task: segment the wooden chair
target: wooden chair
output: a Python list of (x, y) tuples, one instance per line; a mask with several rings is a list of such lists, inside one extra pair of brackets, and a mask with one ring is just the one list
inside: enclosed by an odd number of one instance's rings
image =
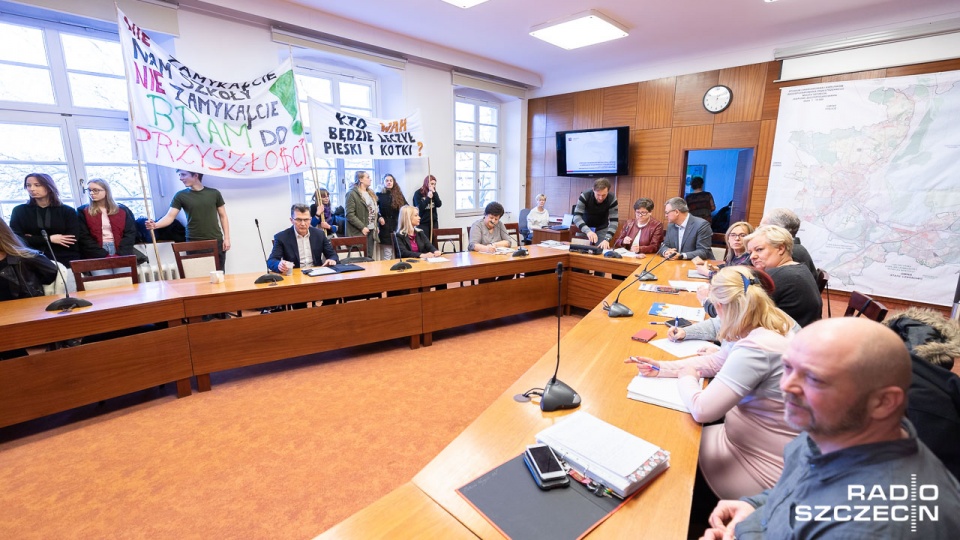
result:
[(354, 236), (352, 237), (337, 237), (330, 240), (333, 247), (342, 263), (347, 259), (351, 259), (355, 262), (360, 262), (360, 258), (372, 261), (373, 259), (366, 254), (367, 240), (365, 236)]
[[(138, 268), (135, 255), (76, 260), (71, 263), (71, 269), (74, 275), (78, 291), (101, 289), (123, 285), (139, 283)], [(91, 273), (102, 270), (125, 270), (123, 271), (95, 275)]]
[(828, 286), (830, 275), (824, 270), (818, 268), (815, 280), (821, 295), (826, 291), (826, 300), (828, 315), (828, 317), (832, 317), (832, 311), (830, 303), (830, 292)]
[[(434, 237), (433, 242), (437, 249), (444, 253), (453, 253), (462, 252), (464, 247), (463, 240), (463, 228), (438, 228), (434, 230)], [(447, 247), (454, 248), (448, 252)]]
[(504, 225), (508, 232), (514, 236), (518, 246), (523, 246), (522, 239), (520, 234), (520, 230), (519, 223), (505, 223)]
[(201, 241), (194, 241), (173, 243), (172, 247), (181, 279), (189, 278), (208, 277), (211, 271), (223, 270), (221, 263), (220, 250), (217, 240), (205, 240)]
[(858, 317), (862, 314), (868, 318), (878, 322), (882, 322), (888, 313), (888, 309), (882, 304), (863, 294), (853, 290), (850, 295), (848, 306), (844, 314), (845, 317), (854, 316)]

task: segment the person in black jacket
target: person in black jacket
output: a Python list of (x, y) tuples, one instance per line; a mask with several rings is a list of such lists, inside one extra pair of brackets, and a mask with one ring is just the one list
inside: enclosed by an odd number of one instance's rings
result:
[[(270, 270), (284, 275), (294, 268), (304, 268), (316, 266), (331, 266), (338, 263), (339, 259), (331, 243), (320, 229), (310, 226), (311, 218), (309, 206), (296, 204), (291, 207), (291, 222), (293, 226), (278, 233), (274, 237), (274, 245), (267, 263)], [(301, 251), (301, 241), (305, 250)]]
[[(26, 247), (2, 218), (0, 218), (0, 301), (14, 300), (44, 295), (43, 285), (53, 283), (57, 276), (57, 268), (54, 263), (42, 254)], [(0, 351), (0, 360), (22, 356), (26, 356), (27, 352), (23, 348), (9, 351)]]
[[(18, 205), (13, 209), (9, 226), (23, 241), (28, 247), (41, 252), (49, 258), (56, 256), (56, 260), (67, 267), (72, 261), (80, 258), (79, 247), (76, 243), (79, 232), (79, 220), (75, 209), (62, 203), (58, 189), (50, 175), (39, 173), (30, 173), (25, 177), (24, 186), (30, 197), (29, 203)], [(51, 253), (41, 231), (46, 231), (53, 249)]]
[(418, 209), (421, 219), (425, 220), (423, 229), (428, 239), (434, 239), (433, 231), (439, 227), (438, 208), (442, 206), (442, 202), (436, 189), (437, 180), (433, 175), (429, 175), (424, 178), (423, 185), (414, 194), (412, 200), (412, 205)]
[(386, 173), (383, 178), (383, 191), (377, 194), (380, 217), (379, 239), (381, 252), (381, 260), (389, 260), (394, 258), (393, 245), (390, 234), (398, 229), (399, 212), (402, 207), (408, 204), (401, 190), (392, 174)]
[(90, 198), (90, 204), (80, 206), (77, 210), (79, 221), (79, 245), (82, 258), (101, 258), (117, 255), (135, 255), (134, 248), (136, 241), (136, 221), (131, 210), (125, 206), (114, 201), (109, 184), (101, 179), (91, 179), (88, 183), (88, 191)]
[(396, 235), (400, 258), (420, 258), (439, 257), (443, 254), (429, 240), (425, 232), (418, 228), (421, 221), (418, 210), (411, 206), (404, 206), (400, 209), (399, 218), (400, 225), (397, 230)]

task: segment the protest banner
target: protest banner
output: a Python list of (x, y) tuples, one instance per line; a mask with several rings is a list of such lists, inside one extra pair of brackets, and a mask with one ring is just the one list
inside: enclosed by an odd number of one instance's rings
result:
[(185, 65), (156, 44), (147, 33), (118, 10), (120, 40), (123, 53), (131, 109), (130, 128), (138, 148), (139, 158), (154, 164), (227, 178), (259, 178), (281, 176), (306, 170), (309, 166), (306, 140), (298, 113), (296, 88), (290, 60), (285, 61), (277, 68), (252, 80), (241, 82), (227, 82), (210, 79)]
[(310, 98), (308, 104), (314, 153), (317, 158), (349, 158), (404, 159), (427, 157), (427, 150), (423, 138), (419, 110), (404, 118), (389, 120), (363, 117), (352, 113), (339, 111), (327, 105)]

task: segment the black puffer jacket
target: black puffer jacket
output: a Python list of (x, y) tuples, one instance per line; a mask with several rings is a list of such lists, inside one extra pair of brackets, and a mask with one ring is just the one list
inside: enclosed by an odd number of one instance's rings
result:
[(14, 299), (38, 296), (44, 296), (43, 285), (50, 284), (56, 279), (58, 272), (55, 264), (42, 254), (38, 253), (32, 257), (21, 257), (13, 255), (8, 255), (3, 262), (7, 263), (0, 270), (0, 287), (4, 288), (5, 293), (0, 297)]

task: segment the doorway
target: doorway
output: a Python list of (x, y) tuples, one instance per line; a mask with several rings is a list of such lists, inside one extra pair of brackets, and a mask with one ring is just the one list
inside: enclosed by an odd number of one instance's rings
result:
[(724, 233), (730, 223), (746, 220), (752, 185), (752, 171), (754, 155), (754, 148), (733, 148), (729, 149), (689, 150), (686, 156), (685, 176), (681, 196), (685, 197), (694, 191), (691, 184), (696, 176), (702, 178), (704, 183), (703, 191), (711, 194), (714, 201), (714, 208), (710, 215), (710, 220), (714, 233)]

